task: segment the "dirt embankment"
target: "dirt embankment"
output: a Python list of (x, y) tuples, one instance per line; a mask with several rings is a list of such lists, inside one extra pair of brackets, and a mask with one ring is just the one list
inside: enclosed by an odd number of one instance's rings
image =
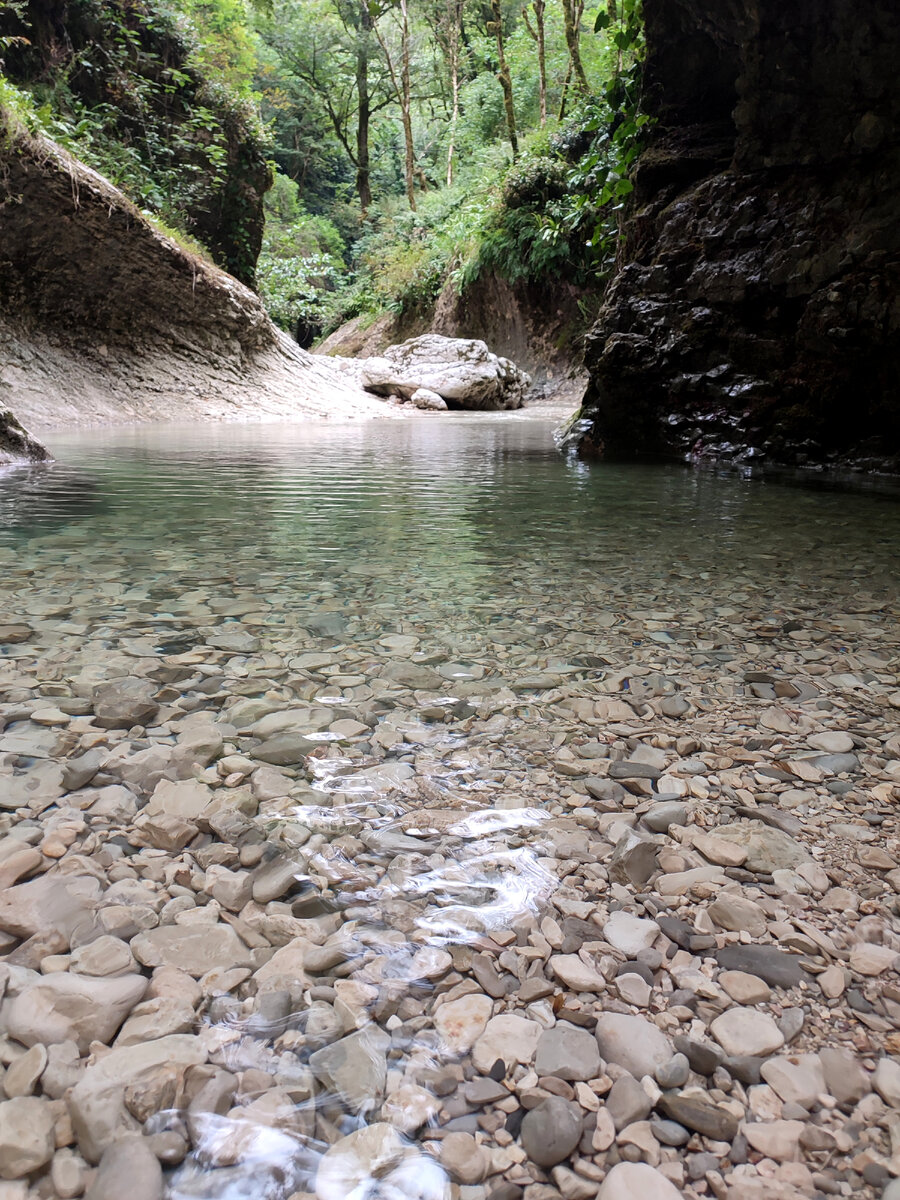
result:
[(47, 139), (30, 135), (0, 110), (0, 409), (9, 408), (31, 430), (63, 425), (183, 419), (251, 419), (301, 416), (352, 418), (388, 414), (383, 403), (344, 380), (323, 360), (305, 353), (272, 325), (259, 298), (249, 289), (155, 227), (127, 198), (106, 180)]

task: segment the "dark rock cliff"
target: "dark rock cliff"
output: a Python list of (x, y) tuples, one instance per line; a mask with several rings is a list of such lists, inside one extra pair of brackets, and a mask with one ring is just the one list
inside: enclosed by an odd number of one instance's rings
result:
[(591, 383), (573, 434), (583, 452), (799, 463), (836, 462), (897, 468), (900, 449), (900, 95), (896, 77), (900, 45), (900, 6), (883, 0), (644, 0), (646, 34), (645, 107), (657, 121), (637, 169), (634, 200), (617, 273), (586, 348)]
[(0, 409), (0, 467), (12, 464), (47, 461), (50, 457), (46, 449), (31, 436), (18, 421), (11, 412)]

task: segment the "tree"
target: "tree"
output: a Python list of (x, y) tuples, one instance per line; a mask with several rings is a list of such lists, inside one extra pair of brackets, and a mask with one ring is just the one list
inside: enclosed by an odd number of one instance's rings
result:
[(545, 19), (546, 0), (532, 0), (532, 8), (535, 20), (534, 27), (530, 22), (527, 5), (522, 7), (522, 15), (529, 33), (537, 45), (539, 76), (540, 126), (545, 127), (547, 119), (547, 89)]
[(345, 26), (354, 30), (356, 37), (356, 87), (358, 104), (356, 134), (356, 186), (363, 217), (365, 217), (372, 201), (370, 174), (370, 158), (369, 143), (372, 102), (369, 83), (370, 44), (374, 23), (366, 0), (350, 0)]
[(464, 32), (463, 25), (465, 0), (438, 0), (431, 9), (426, 11), (426, 16), (433, 29), (435, 39), (444, 57), (448, 71), (450, 87), (450, 105), (448, 141), (446, 155), (446, 182), (448, 187), (453, 184), (456, 132), (460, 114), (460, 90)]
[(263, 36), (275, 53), (281, 70), (301, 80), (322, 107), (337, 139), (355, 170), (355, 187), (364, 216), (371, 204), (370, 130), (373, 116), (393, 103), (393, 91), (384, 70), (378, 67), (377, 55), (373, 56), (375, 22), (366, 0), (296, 0), (279, 8), (278, 15), (263, 27)]
[(408, 0), (397, 0), (396, 10), (399, 14), (400, 37), (399, 64), (395, 62), (385, 37), (376, 21), (374, 25), (375, 34), (382, 49), (401, 115), (405, 151), (404, 172), (407, 199), (411, 210), (416, 211), (415, 188), (416, 166), (412, 122), (412, 103), (410, 45), (410, 28)]
[(590, 89), (583, 65), (580, 50), (580, 25), (584, 9), (584, 0), (562, 0), (565, 36), (570, 59), (571, 73), (574, 77), (577, 88), (585, 96), (590, 94)]
[(491, 10), (492, 18), (488, 26), (489, 31), (493, 33), (496, 39), (499, 69), (498, 76), (503, 92), (508, 135), (514, 160), (518, 154), (518, 143), (511, 74), (505, 52), (501, 0), (491, 0)]

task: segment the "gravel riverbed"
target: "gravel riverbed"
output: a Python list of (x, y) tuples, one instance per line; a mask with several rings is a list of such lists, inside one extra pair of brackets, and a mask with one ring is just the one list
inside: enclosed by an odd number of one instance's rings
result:
[(658, 576), (581, 564), (564, 586), (538, 558), (521, 560), (502, 595), (458, 603), (409, 564), (405, 575), (351, 560), (341, 580), (310, 570), (294, 590), (234, 546), (200, 568), (161, 547), (166, 597), (85, 536), (48, 533), (37, 568), (9, 549), (0, 558), (0, 1200), (82, 1196), (97, 1200), (660, 1200), (796, 1200), (828, 1196), (900, 1198), (900, 697), (896, 595), (879, 577), (850, 579), (843, 563), (796, 581), (791, 562), (772, 554), (765, 580), (750, 568), (704, 579), (689, 563)]

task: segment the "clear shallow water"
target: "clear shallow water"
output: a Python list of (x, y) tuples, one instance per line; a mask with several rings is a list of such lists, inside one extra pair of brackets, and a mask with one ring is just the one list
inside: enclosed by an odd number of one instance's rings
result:
[[(891, 494), (825, 489), (814, 481), (765, 482), (667, 467), (574, 464), (556, 455), (548, 421), (511, 415), (348, 425), (152, 427), (73, 434), (54, 439), (55, 467), (0, 473), (0, 620), (31, 623), (37, 642), (4, 646), (0, 671), (29, 667), (38, 651), (37, 680), (51, 697), (72, 678), (157, 658), (203, 665), (218, 688), (211, 702), (265, 693), (331, 707), (338, 718), (378, 700), (380, 721), (401, 731), (380, 744), (390, 762), (410, 768), (405, 791), (363, 774), (372, 747), (326, 740), (294, 799), (299, 821), (330, 836), (362, 837), (367, 855), (328, 844), (309, 871), (331, 882), (328, 900), (344, 914), (365, 967), (356, 980), (384, 995), (395, 982), (427, 996), (431, 969), (415, 957), (424, 948), (440, 951), (539, 914), (560, 882), (546, 838), (552, 812), (581, 803), (569, 790), (573, 776), (554, 774), (555, 752), (570, 741), (607, 734), (597, 719), (583, 729), (560, 701), (621, 690), (637, 696), (642, 678), (664, 678), (715, 720), (742, 693), (745, 669), (885, 676), (896, 651), (900, 508)], [(369, 1107), (319, 1093), (281, 1129), (257, 1123), (238, 1140), (231, 1119), (211, 1115), (173, 1186), (173, 1196), (283, 1198), (296, 1186), (310, 1190), (320, 1152), (367, 1118)], [(240, 1011), (221, 1008), (217, 1021), (247, 1037), (230, 1042), (223, 1059), (235, 1071), (269, 1064), (276, 1038), (255, 1036)], [(393, 659), (450, 666), (442, 689), (419, 701), (403, 684), (385, 690), (380, 670)], [(392, 1066), (441, 1060), (428, 1024), (399, 1049)], [(422, 1175), (414, 1186), (399, 1177), (379, 1194), (401, 1200), (442, 1195), (443, 1182)], [(341, 634), (309, 633), (309, 622), (331, 613), (346, 621)], [(793, 621), (799, 640), (772, 642)], [(187, 712), (208, 702), (200, 689), (190, 694)]]
[(561, 458), (553, 448), (550, 421), (511, 415), (358, 424), (282, 425), (150, 426), (67, 434), (51, 440), (58, 462), (49, 468), (12, 470), (0, 475), (0, 546), (38, 555), (75, 539), (116, 553), (153, 552), (133, 582), (156, 581), (169, 570), (202, 569), (204, 554), (236, 553), (235, 572), (251, 561), (285, 579), (292, 568), (326, 573), (346, 587), (346, 574), (397, 572), (463, 582), (485, 574), (489, 598), (515, 587), (510, 571), (539, 559), (555, 570), (590, 573), (592, 564), (633, 562), (647, 585), (673, 565), (696, 566), (718, 574), (786, 553), (796, 557), (797, 570), (850, 572), (855, 562), (890, 570), (900, 535), (898, 492), (829, 487), (813, 476), (771, 481), (688, 471), (678, 466), (589, 464)]

